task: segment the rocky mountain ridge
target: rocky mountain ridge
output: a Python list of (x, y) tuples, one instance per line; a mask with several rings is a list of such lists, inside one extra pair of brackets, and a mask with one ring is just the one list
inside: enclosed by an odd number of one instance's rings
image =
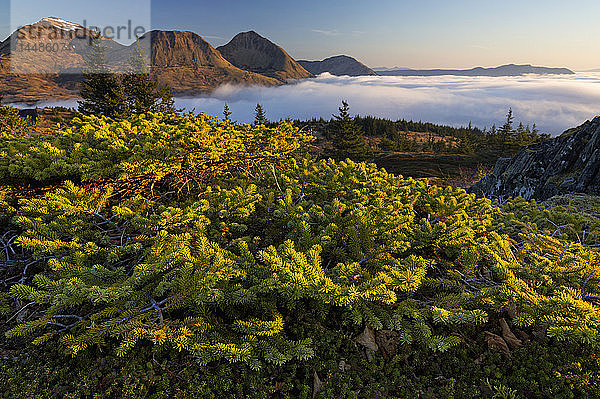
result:
[[(224, 84), (273, 86), (284, 84), (292, 80), (305, 79), (327, 71), (333, 75), (368, 76), (382, 75), (421, 76), (423, 72), (405, 69), (375, 71), (350, 56), (338, 56), (319, 61), (296, 61), (281, 47), (253, 31), (238, 34), (227, 44), (216, 49), (195, 32), (169, 31), (151, 31), (142, 37), (142, 41), (147, 41), (146, 50), (151, 56), (151, 72), (163, 83), (171, 86), (176, 96), (191, 96), (209, 93)], [(46, 100), (60, 100), (77, 97), (90, 37), (96, 33), (81, 25), (53, 17), (48, 17), (18, 30), (0, 44), (0, 93), (6, 102), (31, 104)], [(496, 68), (476, 68), (472, 70), (454, 72), (470, 76), (514, 76), (524, 73), (573, 73), (563, 68), (554, 69), (512, 64)], [(125, 46), (103, 36), (102, 42), (107, 51), (107, 57), (113, 70), (126, 70), (134, 45)], [(448, 70), (424, 71), (431, 76), (453, 72)], [(30, 32), (43, 32), (41, 40), (36, 34)], [(44, 52), (39, 50), (40, 43), (44, 48)]]
[(187, 31), (152, 31), (141, 37), (140, 40), (147, 53), (151, 55), (150, 65), (152, 74), (157, 77), (160, 83), (166, 84), (173, 89), (175, 95), (196, 95), (209, 92), (222, 84), (255, 85), (271, 86), (281, 84), (277, 80), (255, 73), (237, 68), (228, 61), (214, 48), (200, 36), (195, 33)]

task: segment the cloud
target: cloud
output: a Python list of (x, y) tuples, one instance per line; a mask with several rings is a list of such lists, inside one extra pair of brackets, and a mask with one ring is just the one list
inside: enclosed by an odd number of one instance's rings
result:
[[(512, 107), (517, 120), (527, 124), (536, 123), (545, 133), (558, 134), (600, 114), (600, 74), (583, 74), (558, 76), (492, 77), (455, 77), (451, 76), (431, 77), (336, 77), (329, 74), (322, 74), (316, 78), (278, 87), (245, 87), (226, 85), (219, 88), (210, 96), (177, 99), (176, 106), (197, 112), (202, 111), (212, 115), (221, 116), (225, 101), (233, 113), (232, 118), (240, 122), (251, 122), (254, 118), (254, 107), (261, 102), (270, 120), (291, 119), (329, 118), (338, 111), (341, 100), (348, 100), (353, 114), (372, 115), (393, 119), (411, 119), (458, 126), (471, 122), (476, 126), (482, 127), (503, 124), (508, 107)], [(75, 101), (46, 104), (76, 106)]]
[(223, 105), (226, 101), (233, 113), (232, 118), (242, 122), (252, 122), (255, 105), (261, 102), (271, 120), (290, 118), (309, 119), (315, 117), (330, 118), (333, 113), (337, 113), (341, 100), (348, 100), (353, 114), (372, 115), (393, 119), (413, 119), (458, 126), (470, 123), (482, 127), (503, 124), (508, 107), (512, 107), (517, 119), (525, 124), (535, 124), (547, 133), (558, 134), (600, 114), (600, 74), (585, 74), (558, 76), (493, 77), (336, 77), (329, 74), (322, 74), (316, 78), (278, 87), (242, 87), (226, 85), (219, 88), (211, 96), (176, 100), (178, 106), (221, 116)]
[(312, 29), (311, 32), (322, 34), (328, 36), (338, 36), (340, 33), (336, 30), (326, 30), (316, 29)]

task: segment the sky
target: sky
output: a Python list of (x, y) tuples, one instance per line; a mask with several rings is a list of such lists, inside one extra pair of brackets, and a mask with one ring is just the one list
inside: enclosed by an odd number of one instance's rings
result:
[[(353, 56), (372, 67), (451, 68), (489, 67), (509, 63), (523, 63), (546, 66), (567, 67), (579, 71), (600, 68), (600, 0), (503, 0), (383, 0), (372, 2), (361, 0), (330, 1), (324, 0), (305, 0), (301, 2), (273, 0), (233, 1), (229, 0), (207, 1), (175, 0), (111, 0), (92, 2), (64, 0), (12, 0), (13, 26), (22, 25), (21, 21), (34, 22), (46, 16), (55, 16), (79, 23), (83, 20), (98, 20), (105, 24), (128, 17), (147, 22), (152, 29), (189, 30), (198, 33), (214, 46), (223, 45), (239, 32), (254, 30), (283, 47), (296, 59), (320, 59), (341, 54)], [(11, 31), (11, 0), (0, 0), (0, 36), (3, 40)]]

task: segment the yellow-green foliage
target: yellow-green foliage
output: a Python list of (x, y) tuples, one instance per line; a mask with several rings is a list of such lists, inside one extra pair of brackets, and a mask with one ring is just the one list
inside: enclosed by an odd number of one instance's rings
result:
[[(598, 346), (600, 315), (595, 304), (600, 298), (600, 259), (597, 251), (578, 235), (595, 227), (588, 217), (555, 210), (543, 210), (535, 204), (517, 200), (501, 206), (458, 190), (392, 175), (369, 164), (326, 160), (290, 159), (289, 155), (311, 140), (285, 122), (273, 129), (221, 122), (210, 117), (147, 114), (121, 121), (92, 117), (74, 120), (71, 126), (50, 135), (22, 137), (8, 135), (0, 141), (0, 176), (7, 182), (51, 186), (44, 195), (26, 195), (9, 186), (0, 192), (0, 209), (4, 218), (12, 217), (11, 225), (4, 228), (2, 269), (12, 297), (32, 311), (27, 318), (12, 317), (8, 337), (31, 336), (35, 344), (55, 342), (74, 356), (94, 347), (108, 348), (123, 356), (137, 346), (148, 345), (193, 354), (201, 364), (221, 360), (245, 363), (253, 369), (313, 357), (316, 320), (335, 321), (341, 333), (351, 335), (366, 326), (397, 331), (400, 343), (442, 352), (460, 344), (459, 331), (467, 326), (484, 331), (491, 320), (510, 315), (512, 324), (526, 330), (544, 326), (550, 338)], [(115, 181), (132, 185), (127, 196), (119, 195)], [(550, 227), (558, 224), (571, 225), (555, 234)]]
[(253, 168), (263, 161), (280, 158), (296, 150), (311, 138), (299, 133), (289, 122), (283, 122), (274, 128), (256, 127), (248, 125), (236, 125), (202, 114), (195, 116), (144, 114), (117, 121), (105, 117), (87, 116), (73, 119), (69, 127), (63, 128), (52, 134), (29, 137), (8, 134), (0, 143), (0, 178), (6, 181), (21, 182), (42, 182), (70, 179), (80, 181), (111, 180), (142, 180), (150, 183), (169, 178), (181, 186), (195, 184), (209, 176)]
[(37, 316), (13, 328), (8, 336), (33, 335), (36, 343), (57, 340), (74, 356), (94, 345), (113, 347), (120, 356), (142, 342), (193, 353), (202, 364), (219, 359), (246, 363), (257, 369), (265, 362), (279, 364), (312, 356), (311, 337), (291, 332), (298, 322), (323, 314), (354, 324), (398, 331), (403, 345), (421, 345), (440, 352), (461, 343), (453, 333), (465, 325), (484, 326), (491, 317), (499, 317), (508, 308), (515, 309), (514, 323), (524, 328), (547, 325), (549, 337), (598, 345), (600, 314), (589, 301), (600, 295), (600, 270), (598, 253), (582, 245), (537, 233), (511, 237), (497, 233), (498, 220), (505, 216), (487, 200), (453, 189), (391, 175), (373, 166), (354, 162), (291, 161), (277, 169), (268, 167), (260, 178), (216, 181), (183, 200), (164, 195), (154, 200), (138, 197), (122, 202), (112, 200), (110, 189), (87, 190), (70, 183), (39, 198), (21, 200), (15, 224), (23, 230), (19, 244), (36, 257), (47, 259), (47, 267), (28, 284), (13, 285), (12, 296), (38, 304)]
[(593, 245), (600, 244), (600, 219), (598, 219), (598, 207), (599, 203), (595, 197), (589, 196), (571, 198), (563, 197), (555, 197), (545, 202), (543, 206), (533, 201), (527, 201), (521, 198), (513, 199), (502, 205), (497, 207), (498, 216), (495, 220), (495, 229), (506, 233), (515, 237), (518, 233), (529, 234), (542, 234), (570, 241), (575, 241), (582, 244)]
[(0, 105), (0, 138), (19, 137), (29, 136), (35, 129), (35, 123), (28, 118), (21, 118), (17, 109)]

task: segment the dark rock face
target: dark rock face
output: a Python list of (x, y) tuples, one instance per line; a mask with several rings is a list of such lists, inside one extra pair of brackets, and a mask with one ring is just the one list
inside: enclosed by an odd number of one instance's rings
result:
[(491, 197), (513, 197), (520, 196), (527, 199), (545, 200), (558, 194), (579, 193), (596, 195), (600, 194), (600, 116), (576, 128), (568, 130), (559, 137), (522, 149), (514, 158), (503, 158), (498, 161), (492, 174), (485, 177), (471, 188), (470, 192)]
[(342, 55), (340, 56), (331, 57), (321, 61), (298, 61), (305, 69), (311, 73), (316, 75), (327, 72), (337, 76), (374, 76), (378, 74), (368, 67), (352, 57)]

